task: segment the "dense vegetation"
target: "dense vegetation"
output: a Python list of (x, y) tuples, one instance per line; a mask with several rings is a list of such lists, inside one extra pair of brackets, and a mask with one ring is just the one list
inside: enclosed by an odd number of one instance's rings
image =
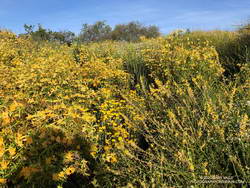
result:
[(51, 31), (53, 30), (43, 28), (39, 23), (36, 31), (34, 25), (30, 25), (24, 24), (25, 34), (21, 34), (19, 35), (25, 37), (30, 36), (34, 41), (44, 41), (57, 42), (62, 44), (66, 44), (70, 45), (74, 42), (83, 43), (98, 42), (108, 40), (119, 41), (138, 42), (142, 36), (149, 38), (155, 38), (160, 36), (159, 28), (153, 25), (151, 26), (145, 26), (138, 22), (133, 21), (126, 24), (119, 24), (114, 27), (114, 29), (103, 21), (98, 21), (93, 24), (83, 24), (82, 28), (79, 35), (77, 35), (70, 31)]
[[(86, 44), (74, 43), (70, 46), (49, 41), (37, 41), (29, 37), (18, 36), (8, 31), (0, 31), (0, 184), (17, 185), (24, 187), (169, 187), (173, 186), (190, 187), (214, 187), (214, 184), (200, 184), (201, 177), (208, 176), (234, 177), (231, 181), (243, 183), (250, 182), (250, 134), (249, 130), (250, 102), (250, 31), (245, 27), (236, 32), (217, 31), (203, 32), (174, 33), (167, 36), (150, 39), (140, 36), (140, 41), (135, 43), (108, 41)], [(231, 187), (238, 185), (231, 183)]]

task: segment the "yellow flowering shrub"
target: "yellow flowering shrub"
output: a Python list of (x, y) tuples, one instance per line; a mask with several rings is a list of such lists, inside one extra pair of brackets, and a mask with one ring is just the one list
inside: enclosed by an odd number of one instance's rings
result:
[(194, 42), (186, 38), (177, 37), (174, 35), (170, 35), (165, 38), (159, 38), (154, 40), (158, 45), (158, 47), (151, 48), (151, 47), (142, 50), (142, 55), (143, 59), (150, 70), (152, 77), (157, 78), (164, 82), (169, 81), (174, 81), (178, 83), (184, 82), (186, 80), (191, 80), (191, 78), (195, 78), (200, 76), (204, 79), (208, 81), (214, 80), (222, 75), (223, 71), (222, 67), (219, 63), (218, 55), (214, 47), (209, 44), (209, 42)]
[[(127, 150), (118, 157), (122, 164), (112, 167), (115, 177), (120, 177), (121, 185), (123, 180), (130, 183), (137, 187), (148, 185), (154, 187), (168, 187), (175, 186), (188, 187), (201, 177), (204, 176), (213, 176), (219, 174), (224, 177), (233, 177), (237, 181), (248, 182), (250, 177), (249, 164), (250, 160), (249, 129), (250, 105), (249, 64), (246, 64), (241, 70), (241, 74), (233, 83), (223, 82), (223, 70), (218, 59), (218, 55), (213, 46), (206, 42), (200, 42), (194, 43), (188, 39), (174, 38), (174, 35), (167, 38), (162, 38), (154, 39), (156, 45), (152, 46), (146, 45), (139, 50), (139, 54), (135, 59), (140, 56), (142, 61), (149, 68), (155, 84), (151, 84), (145, 96), (143, 101), (133, 100), (132, 95), (124, 97), (126, 102), (132, 104), (137, 116), (141, 117), (140, 121), (136, 123), (135, 119), (130, 118), (130, 124), (142, 134), (143, 134), (148, 145), (148, 149), (144, 150), (133, 144)], [(106, 187), (110, 184), (103, 183)]]
[[(54, 45), (47, 43), (37, 45), (26, 39), (17, 38), (13, 33), (1, 32), (0, 37), (1, 42), (0, 51), (0, 139), (1, 146), (0, 155), (0, 178), (16, 183), (20, 182), (29, 184), (43, 183), (50, 186), (67, 181), (70, 175), (77, 173), (88, 177), (93, 169), (93, 159), (100, 160), (104, 163), (117, 163), (116, 152), (123, 152), (127, 143), (132, 142), (131, 126), (124, 116), (136, 116), (131, 113), (134, 109), (122, 99), (121, 93), (128, 93), (128, 84), (129, 74), (122, 70), (122, 59), (105, 55), (99, 56), (94, 53), (90, 54), (81, 49), (79, 56), (81, 63), (77, 62), (70, 47), (62, 45)], [(82, 45), (82, 49), (87, 49)]]
[[(142, 38), (140, 43), (134, 44), (109, 41), (84, 45), (74, 44), (70, 46), (55, 44), (46, 42), (36, 43), (28, 38), (21, 38), (10, 32), (0, 30), (0, 184), (12, 184), (27, 187), (50, 187), (63, 186), (77, 177), (81, 184), (92, 186), (107, 187), (119, 186), (150, 187), (188, 186), (201, 175), (213, 175), (217, 172), (226, 176), (239, 174), (246, 182), (249, 177), (249, 129), (250, 97), (249, 64), (241, 66), (241, 75), (231, 83), (223, 83), (223, 70), (218, 59), (218, 54), (208, 42), (193, 42), (186, 38), (170, 35), (166, 38), (148, 39)], [(221, 156), (223, 161), (217, 161)]]
[[(241, 73), (246, 79), (242, 80), (240, 75), (235, 81), (230, 83), (218, 80), (222, 75), (221, 66), (214, 61), (202, 64), (205, 68), (199, 69), (199, 65), (195, 65), (196, 69), (187, 66), (187, 70), (178, 70), (178, 65), (174, 65), (175, 58), (179, 58), (182, 54), (176, 55), (177, 57), (172, 57), (173, 68), (173, 75), (166, 71), (172, 70), (168, 64), (170, 57), (166, 56), (161, 60), (157, 59), (162, 56), (165, 52), (160, 53), (154, 56), (148, 55), (146, 61), (156, 79), (157, 88), (152, 86), (146, 97), (145, 106), (142, 106), (133, 102), (137, 109), (139, 114), (145, 117), (140, 127), (150, 147), (145, 151), (141, 151), (142, 155), (138, 155), (138, 149), (134, 149), (130, 148), (129, 153), (120, 157), (128, 162), (124, 165), (128, 168), (123, 173), (129, 179), (128, 182), (133, 182), (135, 186), (141, 185), (162, 186), (170, 187), (175, 186), (187, 187), (191, 185), (195, 185), (195, 181), (199, 180), (202, 176), (211, 177), (219, 174), (224, 177), (233, 177), (235, 181), (248, 182), (250, 177), (250, 172), (249, 167), (250, 157), (249, 153), (250, 149), (249, 139), (250, 131), (250, 106), (248, 102), (250, 98), (249, 69), (248, 65), (242, 67)], [(215, 63), (214, 68), (209, 65), (209, 63)], [(152, 49), (152, 52), (158, 53), (156, 49)], [(185, 65), (185, 57), (181, 62)], [(197, 59), (193, 64), (199, 62)]]

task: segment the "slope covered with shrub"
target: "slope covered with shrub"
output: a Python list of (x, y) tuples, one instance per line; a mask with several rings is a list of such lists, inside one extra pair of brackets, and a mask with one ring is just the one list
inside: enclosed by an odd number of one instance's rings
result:
[(140, 43), (113, 42), (110, 41), (85, 45), (62, 45), (45, 42), (37, 43), (29, 39), (19, 38), (11, 32), (1, 31), (0, 38), (0, 183), (37, 187), (144, 187), (189, 186), (195, 183), (202, 176), (233, 176), (235, 181), (250, 182), (250, 146), (249, 142), (250, 90), (250, 63), (248, 59), (241, 65), (233, 80), (228, 81), (224, 74), (226, 67), (217, 46), (209, 40), (198, 40), (186, 35), (172, 35), (150, 40), (143, 38)]

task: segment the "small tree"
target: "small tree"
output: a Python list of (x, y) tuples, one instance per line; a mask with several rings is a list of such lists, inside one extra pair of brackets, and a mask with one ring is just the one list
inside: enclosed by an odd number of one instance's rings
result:
[(18, 36), (31, 36), (32, 39), (36, 41), (49, 41), (58, 42), (62, 44), (65, 43), (69, 45), (72, 43), (75, 38), (75, 34), (73, 32), (69, 31), (63, 31), (55, 32), (49, 29), (47, 29), (43, 28), (41, 24), (38, 24), (38, 28), (35, 32), (34, 30), (35, 26), (34, 25), (30, 25), (24, 24), (25, 34), (21, 34)]
[[(38, 41), (49, 41), (51, 33), (51, 31), (48, 31), (44, 28), (43, 28), (41, 24), (38, 24), (38, 29), (37, 31), (33, 31), (33, 29), (34, 28), (34, 27), (30, 27), (32, 28), (26, 26), (27, 31), (25, 32), (29, 31), (27, 32), (32, 31), (31, 32), (27, 34), (30, 34), (33, 40)], [(31, 29), (32, 29), (32, 30), (29, 30)]]
[(30, 34), (34, 32), (34, 28), (35, 26), (34, 25), (30, 25), (24, 24), (24, 27), (26, 34)]
[(70, 45), (74, 40), (75, 38), (75, 34), (73, 32), (69, 31), (60, 31), (58, 32), (53, 32), (49, 35), (51, 35), (50, 37), (50, 41), (57, 41), (62, 44), (66, 44)]
[(159, 28), (156, 26), (143, 26), (141, 23), (137, 22), (131, 22), (127, 24), (120, 24), (116, 25), (114, 29), (111, 34), (111, 39), (114, 40), (121, 40), (134, 42), (139, 41), (139, 40), (141, 36), (145, 36), (147, 38), (152, 38), (160, 36)]
[(145, 32), (145, 37), (150, 38), (155, 38), (160, 36), (160, 32), (158, 27), (153, 25), (153, 26), (146, 27), (144, 28)]
[(101, 41), (109, 39), (110, 33), (112, 30), (112, 28), (103, 21), (99, 21), (92, 25), (87, 24), (83, 24), (83, 26), (81, 30), (81, 32), (79, 36), (79, 40), (82, 42), (86, 42)]

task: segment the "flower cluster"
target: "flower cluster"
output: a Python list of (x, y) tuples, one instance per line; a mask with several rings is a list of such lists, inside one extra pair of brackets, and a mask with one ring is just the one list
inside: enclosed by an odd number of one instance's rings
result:
[(15, 183), (22, 179), (26, 182), (41, 182), (55, 184), (53, 183), (67, 181), (67, 177), (71, 174), (76, 173), (88, 176), (90, 171), (88, 160), (99, 158), (105, 163), (114, 163), (118, 161), (115, 152), (122, 152), (127, 144), (132, 138), (130, 131), (131, 126), (125, 121), (124, 116), (128, 116), (132, 107), (123, 101), (120, 93), (128, 93), (128, 84), (129, 74), (122, 69), (122, 58), (114, 58), (110, 54), (113, 50), (108, 50), (101, 55), (97, 50), (87, 51), (85, 46), (80, 47), (77, 60), (73, 47), (61, 45), (54, 46), (50, 43), (38, 44), (34, 43), (28, 39), (22, 39), (9, 32), (0, 32), (0, 150), (0, 173), (1, 183), (10, 180)]

